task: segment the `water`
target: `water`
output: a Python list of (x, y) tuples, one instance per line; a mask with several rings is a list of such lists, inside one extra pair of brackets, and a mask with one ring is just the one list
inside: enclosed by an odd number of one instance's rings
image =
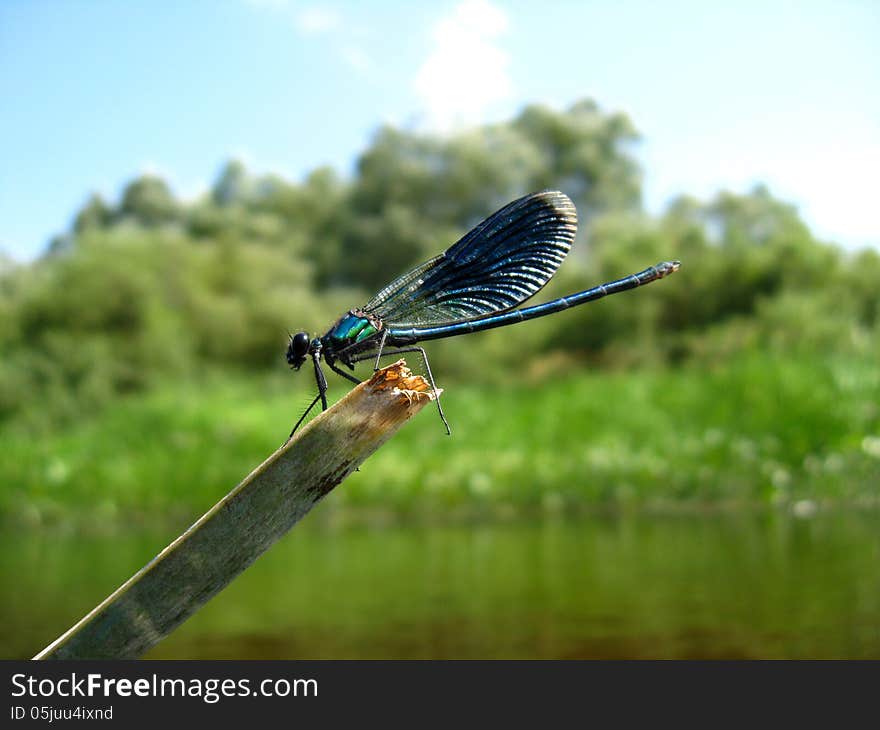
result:
[[(313, 514), (268, 554), (147, 656), (156, 658), (880, 658), (880, 512), (837, 512), (800, 518), (779, 512), (539, 520), (481, 524), (332, 527)], [(6, 534), (0, 540), (0, 583), (3, 589), (0, 657), (29, 657), (48, 643), (175, 537), (170, 532), (65, 539), (31, 533)]]

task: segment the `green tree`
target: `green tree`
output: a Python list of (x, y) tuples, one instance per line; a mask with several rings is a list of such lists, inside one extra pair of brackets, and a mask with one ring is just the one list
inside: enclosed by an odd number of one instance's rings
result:
[(153, 227), (172, 222), (177, 219), (179, 212), (179, 207), (165, 181), (158, 177), (151, 175), (144, 175), (131, 182), (124, 190), (118, 211), (120, 217), (132, 219), (141, 225), (147, 227)]
[(211, 190), (211, 197), (215, 205), (225, 207), (246, 202), (250, 195), (252, 188), (252, 181), (248, 175), (244, 164), (238, 160), (231, 160), (225, 164)]
[(83, 208), (79, 211), (74, 220), (73, 231), (78, 235), (90, 230), (103, 228), (107, 226), (112, 219), (113, 211), (104, 200), (100, 194), (94, 193), (89, 198)]

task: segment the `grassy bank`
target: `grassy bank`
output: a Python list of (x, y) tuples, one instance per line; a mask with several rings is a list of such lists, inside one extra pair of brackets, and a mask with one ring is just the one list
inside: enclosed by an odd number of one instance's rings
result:
[[(880, 478), (880, 375), (874, 363), (824, 359), (773, 359), (758, 355), (735, 360), (716, 370), (692, 369), (612, 373), (575, 370), (510, 383), (475, 385), (445, 383), (444, 405), (455, 435), (448, 439), (435, 413), (427, 409), (328, 499), (322, 510), (345, 509), (446, 512), (538, 508), (551, 511), (596, 507), (634, 508), (676, 504), (783, 503), (835, 501), (875, 502)], [(4, 522), (24, 525), (63, 524), (116, 525), (151, 519), (191, 519), (211, 505), (283, 440), (298, 410), (307, 400), (304, 378), (258, 380), (217, 376), (198, 383), (172, 383), (148, 395), (118, 401), (99, 415), (62, 430), (38, 436), (10, 424), (0, 434), (0, 507)]]

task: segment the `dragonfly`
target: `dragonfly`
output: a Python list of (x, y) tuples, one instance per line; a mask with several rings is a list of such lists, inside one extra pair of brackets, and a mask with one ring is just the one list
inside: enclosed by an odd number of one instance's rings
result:
[(542, 289), (556, 272), (572, 246), (577, 232), (577, 215), (574, 203), (563, 192), (547, 190), (520, 197), (491, 215), (443, 253), (405, 273), (380, 290), (365, 306), (347, 311), (324, 335), (311, 338), (306, 331), (291, 335), (285, 358), (292, 369), (298, 370), (311, 357), (318, 392), (291, 432), (290, 439), (319, 400), (326, 411), (328, 383), (321, 365), (322, 360), (336, 374), (358, 385), (360, 381), (340, 366), (353, 370), (358, 362), (373, 360), (376, 371), (382, 356), (420, 353), (442, 422), (451, 436), (451, 429), (442, 408), (426, 352), (418, 343), (472, 333), (535, 319), (651, 283), (679, 270), (680, 261), (664, 261), (641, 271), (561, 298), (524, 308), (517, 308)]

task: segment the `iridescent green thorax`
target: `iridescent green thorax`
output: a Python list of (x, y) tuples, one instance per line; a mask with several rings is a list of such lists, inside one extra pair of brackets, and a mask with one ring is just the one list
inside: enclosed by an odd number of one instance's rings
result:
[(373, 323), (366, 317), (354, 312), (349, 312), (329, 331), (327, 336), (335, 343), (339, 345), (360, 342), (370, 337), (378, 332), (377, 323)]

